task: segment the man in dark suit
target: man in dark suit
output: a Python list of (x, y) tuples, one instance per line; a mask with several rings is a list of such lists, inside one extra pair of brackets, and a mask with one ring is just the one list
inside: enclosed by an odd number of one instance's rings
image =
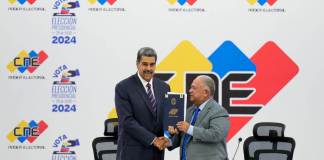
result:
[(163, 147), (165, 140), (163, 136), (163, 109), (161, 105), (165, 94), (170, 91), (169, 85), (158, 79), (153, 77), (156, 66), (157, 57), (156, 53), (152, 48), (144, 47), (138, 51), (136, 64), (138, 69), (137, 73), (123, 80), (116, 85), (115, 92), (115, 103), (118, 116), (119, 127), (118, 132), (117, 160), (164, 160), (164, 154)]
[(167, 149), (171, 150), (179, 146), (180, 146), (180, 154), (181, 160), (227, 160), (226, 138), (229, 130), (229, 123), (228, 114), (226, 110), (216, 102), (213, 98), (215, 90), (215, 85), (213, 79), (205, 75), (201, 75), (194, 79), (189, 90), (190, 100), (195, 104), (187, 109), (186, 116), (186, 121), (182, 121), (177, 123), (177, 129), (169, 125), (168, 131), (173, 135), (174, 135), (171, 139), (171, 144), (165, 144), (170, 147)]

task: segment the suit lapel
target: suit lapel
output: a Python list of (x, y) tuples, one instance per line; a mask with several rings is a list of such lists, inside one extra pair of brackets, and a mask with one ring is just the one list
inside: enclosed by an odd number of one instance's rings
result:
[(192, 120), (193, 113), (195, 106), (193, 106), (189, 108), (188, 109), (187, 111), (186, 122), (191, 123), (191, 118)]
[(145, 102), (146, 106), (150, 111), (155, 118), (156, 118), (156, 115), (153, 110), (151, 106), (151, 102), (150, 102), (147, 94), (144, 87), (141, 82), (138, 76), (137, 75), (136, 73), (135, 77), (137, 85), (136, 84), (137, 88), (136, 91), (139, 93)]
[[(190, 125), (193, 114), (195, 106), (194, 105), (192, 106), (188, 108), (187, 108), (185, 121), (189, 123)], [(182, 145), (183, 144), (184, 136), (185, 134), (182, 132), (181, 131), (182, 136), (181, 134), (181, 139), (180, 144)]]
[[(160, 85), (159, 85), (157, 80), (154, 77), (153, 79), (153, 87), (154, 95), (156, 102), (157, 115), (161, 115), (160, 114), (163, 110), (161, 109), (163, 109), (161, 105), (162, 99), (161, 97), (164, 97), (164, 95), (162, 95)], [(159, 121), (159, 118), (158, 119)]]
[(195, 126), (198, 126), (202, 121), (204, 117), (205, 119), (207, 112), (208, 114), (209, 108), (210, 110), (211, 104), (209, 104), (213, 101), (209, 100), (206, 104), (206, 105), (203, 109), (198, 115), (197, 122), (196, 120)]

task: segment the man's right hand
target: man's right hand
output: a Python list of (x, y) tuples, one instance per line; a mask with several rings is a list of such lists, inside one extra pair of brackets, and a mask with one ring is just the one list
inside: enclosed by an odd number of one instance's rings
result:
[(173, 127), (174, 126), (168, 126), (168, 131), (171, 135), (178, 134), (179, 134), (179, 133), (178, 129)]
[(153, 142), (154, 146), (158, 148), (160, 150), (164, 150), (165, 148), (170, 146), (169, 140), (166, 138), (162, 136), (163, 137), (159, 137), (155, 138), (155, 140)]

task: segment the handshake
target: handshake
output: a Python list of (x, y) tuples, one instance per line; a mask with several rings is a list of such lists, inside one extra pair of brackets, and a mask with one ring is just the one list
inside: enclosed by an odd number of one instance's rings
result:
[(159, 149), (159, 150), (163, 150), (168, 147), (171, 146), (171, 145), (168, 138), (167, 138), (163, 136), (159, 137), (158, 137), (154, 139), (153, 144), (153, 145)]
[[(158, 138), (154, 139), (153, 143), (155, 147), (156, 147), (160, 150), (164, 150), (166, 148), (171, 146), (170, 140), (171, 142), (171, 140), (163, 136), (159, 137), (156, 137)], [(177, 134), (179, 133), (178, 129), (173, 127), (174, 126), (168, 126), (168, 132), (172, 135)]]

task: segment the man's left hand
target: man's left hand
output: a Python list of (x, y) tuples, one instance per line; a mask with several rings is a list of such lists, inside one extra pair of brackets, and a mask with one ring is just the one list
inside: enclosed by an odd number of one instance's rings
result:
[(181, 131), (187, 133), (188, 130), (190, 125), (189, 124), (189, 123), (185, 121), (181, 121), (176, 124), (179, 131)]

